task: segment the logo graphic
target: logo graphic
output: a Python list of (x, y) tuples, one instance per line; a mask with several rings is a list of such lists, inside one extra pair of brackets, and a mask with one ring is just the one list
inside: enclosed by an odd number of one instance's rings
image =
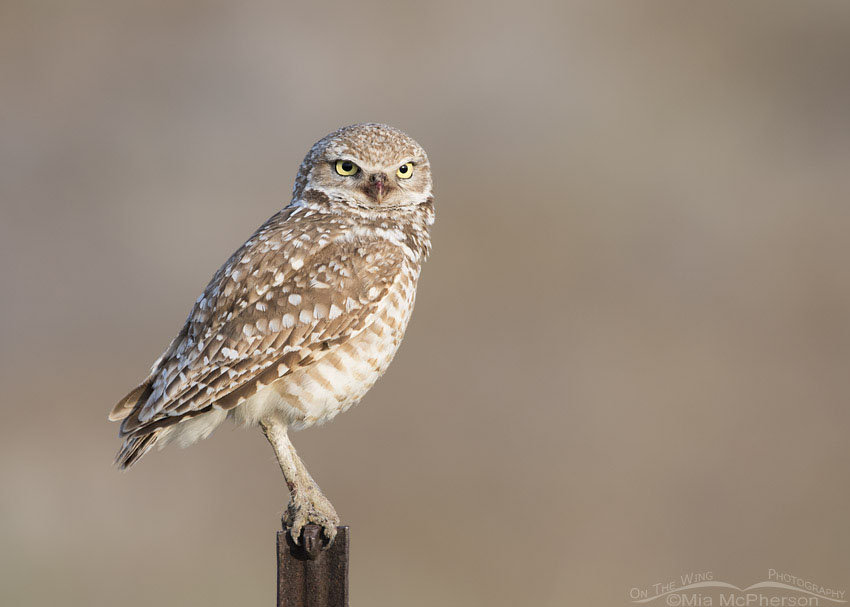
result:
[(840, 605), (848, 602), (845, 591), (820, 585), (800, 577), (769, 568), (766, 580), (742, 587), (718, 580), (712, 571), (686, 573), (678, 579), (655, 583), (643, 588), (635, 586), (628, 591), (631, 604), (664, 605), (671, 607), (812, 607), (824, 605)]

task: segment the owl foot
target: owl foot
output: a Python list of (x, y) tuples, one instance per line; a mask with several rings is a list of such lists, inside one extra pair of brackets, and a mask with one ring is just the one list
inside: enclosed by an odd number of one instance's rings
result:
[[(293, 493), (287, 509), (282, 518), (283, 525), (290, 535), (293, 542), (297, 545), (301, 546), (302, 532), (305, 525), (312, 523), (320, 526), (326, 539), (323, 549), (330, 547), (334, 540), (340, 520), (334, 508), (317, 487), (311, 487), (306, 490), (298, 490)], [(305, 545), (304, 548), (312, 548)]]

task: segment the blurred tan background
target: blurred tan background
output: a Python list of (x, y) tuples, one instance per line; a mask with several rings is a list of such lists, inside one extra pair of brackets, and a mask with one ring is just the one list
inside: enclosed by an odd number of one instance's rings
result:
[(410, 133), (430, 152), (439, 216), (411, 327), (395, 363), (362, 404), (327, 426), (293, 436), (303, 458), (352, 531), (352, 605), (399, 606), (627, 605), (629, 589), (705, 569), (740, 587), (763, 580), (771, 567), (850, 591), (850, 22), (850, 4), (842, 1), (339, 3), (209, 2), (1, 2), (0, 7), (0, 399), (0, 602), (4, 605), (274, 605), (274, 536), (287, 496), (271, 450), (258, 431), (226, 429), (190, 449), (153, 453), (126, 475), (110, 466), (119, 441), (105, 414), (143, 375), (183, 322), (193, 301), (218, 266), (259, 224), (287, 202), (297, 166), (312, 142), (339, 126), (360, 121), (385, 121)]

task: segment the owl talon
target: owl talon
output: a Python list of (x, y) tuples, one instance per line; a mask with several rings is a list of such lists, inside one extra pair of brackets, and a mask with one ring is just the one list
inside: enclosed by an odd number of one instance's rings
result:
[[(309, 553), (314, 552), (317, 545), (321, 543), (321, 549), (326, 549), (331, 546), (335, 538), (340, 520), (333, 507), (330, 503), (318, 490), (309, 491), (307, 495), (294, 494), (282, 519), (283, 527), (289, 534), (294, 544), (305, 549)], [(316, 525), (321, 529), (321, 533), (324, 537), (324, 543), (320, 539), (318, 530), (307, 529), (307, 526), (312, 524)]]

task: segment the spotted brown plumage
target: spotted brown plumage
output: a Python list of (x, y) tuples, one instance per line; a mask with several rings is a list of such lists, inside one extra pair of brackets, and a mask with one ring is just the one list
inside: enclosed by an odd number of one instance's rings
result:
[(152, 448), (174, 442), (185, 445), (205, 437), (228, 418), (245, 425), (260, 425), (272, 444), (292, 493), (284, 521), (297, 541), (301, 527), (308, 522), (320, 523), (331, 541), (338, 518), (294, 451), (285, 431), (325, 422), (360, 400), (388, 366), (401, 341), (411, 313), (421, 264), (430, 250), (429, 228), (434, 216), (429, 162), (422, 148), (402, 132), (383, 125), (365, 124), (339, 129), (313, 146), (299, 169), (291, 203), (268, 220), (219, 269), (196, 302), (183, 328), (151, 369), (150, 375), (113, 408), (109, 419), (122, 420), (120, 434), (125, 439), (116, 461), (128, 468)]

